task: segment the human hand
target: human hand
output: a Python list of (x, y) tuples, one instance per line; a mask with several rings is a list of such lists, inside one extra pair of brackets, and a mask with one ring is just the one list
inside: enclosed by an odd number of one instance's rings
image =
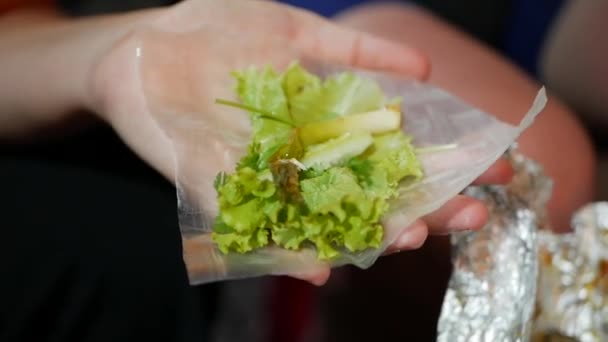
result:
[[(413, 49), (340, 27), (312, 14), (271, 2), (259, 1), (238, 1), (200, 0), (184, 2), (176, 6), (151, 12), (148, 16), (139, 17), (137, 26), (130, 23), (122, 36), (117, 36), (110, 49), (104, 53), (91, 74), (91, 103), (94, 110), (102, 115), (137, 154), (170, 180), (178, 179), (177, 185), (181, 192), (188, 187), (190, 200), (213, 214), (215, 195), (212, 182), (217, 172), (231, 169), (248, 141), (248, 126), (241, 113), (224, 109), (218, 110), (214, 104), (215, 98), (232, 98), (229, 72), (254, 64), (270, 64), (283, 67), (293, 59), (316, 60), (360, 68), (389, 72), (422, 80), (428, 75), (429, 67), (423, 55)], [(451, 231), (481, 228), (488, 214), (481, 203), (464, 196), (457, 196), (436, 212), (405, 228), (387, 252), (418, 248), (429, 234), (443, 234)], [(213, 249), (208, 236), (194, 239), (184, 239), (185, 254), (198, 261), (196, 265), (188, 265), (192, 272), (208, 281), (238, 276), (224, 257)], [(324, 283), (329, 275), (328, 265), (315, 264), (306, 271), (290, 275), (318, 284)], [(499, 162), (480, 178), (480, 182), (491, 183), (508, 181), (510, 169), (506, 162)], [(277, 251), (277, 262), (296, 263), (300, 257), (291, 252)]]

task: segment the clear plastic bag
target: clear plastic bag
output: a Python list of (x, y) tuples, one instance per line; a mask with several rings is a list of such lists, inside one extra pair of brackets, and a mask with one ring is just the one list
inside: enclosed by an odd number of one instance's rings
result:
[[(172, 142), (175, 156), (179, 220), (184, 243), (184, 258), (193, 285), (220, 279), (230, 279), (272, 274), (304, 274), (328, 265), (318, 262), (314, 249), (306, 249), (296, 252), (274, 247), (268, 247), (244, 254), (223, 254), (215, 247), (210, 235), (217, 210), (216, 192), (213, 186), (215, 176), (221, 171), (232, 172), (239, 158), (245, 153), (250, 137), (249, 117), (243, 111), (214, 104), (216, 98), (234, 100), (232, 71), (254, 66), (272, 65), (277, 70), (282, 70), (294, 60), (321, 77), (348, 69), (320, 61), (291, 48), (288, 43), (268, 37), (262, 41), (257, 37), (248, 39), (246, 35), (229, 36), (204, 27), (192, 32), (140, 32), (132, 39), (136, 41), (140, 81), (148, 113)], [(503, 123), (437, 88), (400, 77), (360, 70), (348, 70), (375, 80), (387, 95), (401, 97), (405, 131), (414, 138), (413, 143), (419, 148), (437, 145), (456, 144), (455, 148), (419, 155), (425, 175), (418, 184), (401, 188), (399, 197), (392, 202), (390, 211), (383, 221), (385, 232), (382, 248), (355, 253), (342, 252), (343, 257), (332, 263), (332, 267), (349, 264), (364, 268), (371, 266), (402, 229), (421, 217), (437, 209), (464, 189), (502, 155), (543, 108), (546, 102), (544, 90), (540, 91), (531, 108), (518, 126)]]

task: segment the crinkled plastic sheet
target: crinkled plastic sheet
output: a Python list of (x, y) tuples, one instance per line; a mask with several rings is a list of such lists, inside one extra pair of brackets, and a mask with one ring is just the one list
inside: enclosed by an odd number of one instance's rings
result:
[[(209, 237), (217, 210), (216, 193), (212, 185), (215, 175), (221, 171), (232, 172), (239, 157), (243, 155), (248, 142), (250, 129), (247, 115), (241, 111), (214, 104), (216, 98), (235, 99), (230, 72), (254, 65), (260, 66), (271, 65), (282, 71), (292, 60), (299, 60), (302, 65), (322, 77), (342, 71), (348, 70), (376, 80), (388, 96), (401, 96), (403, 100), (405, 131), (413, 136), (416, 147), (450, 144), (457, 144), (456, 148), (420, 156), (425, 174), (424, 180), (412, 187), (403, 188), (384, 221), (385, 237), (382, 248), (356, 253), (344, 253), (344, 257), (334, 262), (331, 266), (350, 264), (365, 268), (373, 264), (400, 231), (418, 218), (435, 210), (460, 192), (501, 156), (543, 108), (546, 102), (545, 91), (541, 90), (528, 113), (522, 113), (521, 123), (517, 126), (504, 123), (431, 85), (389, 75), (345, 68), (325, 63), (291, 48), (288, 43), (275, 40), (270, 37), (260, 41), (258, 37), (230, 37), (205, 27), (193, 32), (141, 32), (132, 38), (143, 92), (148, 113), (172, 142), (175, 153), (179, 219), (184, 243), (184, 257), (192, 284), (224, 279), (248, 277), (262, 275), (310, 272), (327, 265), (319, 264), (314, 249), (307, 249), (297, 252), (271, 247), (244, 254), (221, 254)], [(222, 57), (208, 58), (211, 53)]]

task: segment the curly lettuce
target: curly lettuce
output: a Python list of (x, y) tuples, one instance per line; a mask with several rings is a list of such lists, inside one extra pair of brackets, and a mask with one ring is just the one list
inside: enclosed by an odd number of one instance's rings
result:
[(398, 100), (388, 100), (375, 82), (347, 72), (321, 79), (294, 62), (284, 73), (278, 73), (271, 68), (250, 68), (233, 74), (237, 82), (236, 90), (240, 103), (220, 102), (246, 109), (252, 122), (253, 132), (249, 149), (232, 174), (220, 174), (216, 180), (219, 208), (212, 237), (222, 252), (247, 253), (272, 243), (286, 249), (297, 250), (309, 246), (315, 247), (320, 260), (332, 260), (346, 251), (355, 252), (381, 247), (384, 232), (381, 222), (382, 216), (388, 211), (390, 199), (397, 195), (398, 185), (403, 181), (420, 179), (423, 173), (410, 138), (402, 132)]

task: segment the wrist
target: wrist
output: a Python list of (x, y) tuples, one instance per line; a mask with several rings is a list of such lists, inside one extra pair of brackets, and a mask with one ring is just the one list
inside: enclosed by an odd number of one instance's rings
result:
[(11, 12), (1, 17), (0, 24), (0, 84), (0, 136), (16, 137), (27, 136), (39, 130), (58, 125), (70, 120), (74, 113), (84, 111), (92, 112), (105, 119), (103, 108), (98, 105), (97, 93), (92, 90), (97, 66), (103, 57), (119, 40), (159, 10), (138, 11), (126, 14), (72, 19), (63, 16), (52, 9), (33, 8)]
[[(95, 114), (104, 121), (112, 121), (112, 112), (111, 103), (114, 98), (112, 94), (124, 81), (128, 77), (127, 70), (122, 70), (129, 62), (134, 60), (135, 50), (129, 51), (133, 55), (123, 54), (117, 56), (116, 50), (134, 31), (152, 21), (160, 13), (160, 9), (151, 9), (123, 14), (95, 17), (76, 20), (71, 23), (74, 35), (67, 50), (69, 55), (78, 56), (74, 62), (79, 71), (74, 73), (76, 77), (70, 83), (73, 88), (69, 92), (76, 95), (75, 101), (84, 109)], [(116, 60), (116, 58), (124, 58), (124, 60)]]

